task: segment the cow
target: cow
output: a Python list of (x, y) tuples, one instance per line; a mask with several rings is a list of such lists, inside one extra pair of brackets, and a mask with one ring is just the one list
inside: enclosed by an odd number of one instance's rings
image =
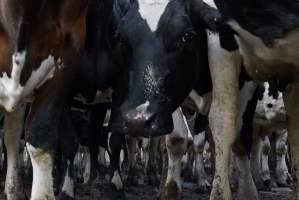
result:
[[(241, 56), (246, 70), (252, 79), (262, 81), (276, 81), (284, 94), (284, 98), (286, 110), (288, 118), (288, 129), (291, 148), (293, 163), (295, 185), (294, 196), (295, 200), (299, 198), (299, 191), (297, 185), (299, 174), (296, 165), (298, 168), (299, 161), (296, 156), (298, 149), (298, 137), (295, 135), (298, 129), (296, 121), (298, 120), (298, 103), (297, 99), (298, 95), (298, 58), (297, 53), (299, 48), (296, 42), (298, 38), (299, 14), (298, 16), (299, 7), (297, 1), (270, 1), (266, 0), (258, 1), (252, 1), (246, 0), (242, 1), (228, 0), (230, 1), (212, 0), (208, 0), (202, 3), (207, 3), (210, 7), (210, 13), (214, 12), (218, 9), (222, 17), (222, 25), (220, 25), (217, 33), (210, 34), (209, 39), (209, 49), (210, 65), (213, 82), (213, 101), (209, 118), (216, 148), (216, 171), (213, 183), (213, 187), (210, 199), (232, 199), (231, 193), (228, 182), (228, 173), (229, 151), (236, 135), (236, 123), (238, 107), (238, 89), (237, 91), (238, 80), (237, 76), (240, 70), (241, 60)], [(229, 45), (226, 41), (219, 39), (225, 29), (230, 31), (234, 42)], [(231, 53), (231, 59), (222, 59), (224, 54)]]
[[(96, 95), (97, 91), (103, 91), (109, 88), (113, 89), (111, 111), (111, 115), (107, 145), (109, 154), (118, 154), (123, 144), (125, 133), (131, 136), (154, 137), (171, 133), (173, 128), (173, 121), (172, 114), (178, 107), (189, 93), (196, 81), (201, 69), (201, 52), (206, 52), (206, 46), (200, 44), (206, 44), (206, 36), (204, 28), (214, 28), (209, 24), (218, 23), (214, 19), (197, 12), (196, 7), (197, 1), (193, 0), (189, 1), (175, 0), (171, 1), (165, 0), (136, 0), (132, 1), (126, 0), (106, 0), (102, 1), (92, 0), (89, 4), (87, 16), (87, 33), (84, 48), (74, 62), (75, 76), (73, 83), (74, 93), (79, 93), (89, 101)], [(120, 182), (119, 166), (111, 173), (111, 181), (117, 183), (116, 189), (122, 190)], [(202, 23), (201, 17), (206, 17), (211, 23)], [(188, 65), (188, 71), (183, 67)]]
[(282, 93), (277, 91), (273, 93), (275, 90), (271, 84), (265, 83), (264, 85), (265, 91), (263, 94), (263, 99), (258, 102), (254, 123), (254, 142), (252, 156), (252, 170), (254, 174), (254, 178), (256, 183), (261, 187), (265, 186), (266, 187), (271, 188), (271, 175), (268, 162), (268, 157), (271, 149), (270, 138), (273, 132), (274, 143), (273, 148), (275, 158), (274, 160), (275, 176), (278, 186), (289, 186), (291, 179), (286, 162), (288, 151), (287, 136), (288, 136), (286, 128), (287, 126), (287, 119), (285, 111), (282, 97)]
[[(135, 1), (119, 0), (114, 0), (113, 5), (114, 28), (110, 34), (117, 41), (111, 47), (119, 57), (127, 58), (124, 60), (119, 59), (118, 66), (124, 66), (120, 69), (127, 68), (128, 73), (123, 78), (128, 79), (114, 88), (114, 92), (119, 95), (113, 98), (115, 110), (112, 106), (112, 115), (111, 128), (116, 132), (120, 132), (135, 136), (153, 137), (167, 134), (171, 132), (173, 127), (172, 114), (190, 92), (200, 71), (201, 43), (205, 41), (205, 24), (201, 23), (199, 13), (195, 10), (193, 5), (198, 1), (181, 1), (153, 0), (149, 1), (139, 0)], [(189, 66), (189, 70), (185, 70), (182, 66)], [(136, 24), (133, 28), (130, 24)], [(125, 83), (128, 83), (125, 88)]]
[(27, 146), (33, 165), (33, 183), (31, 199), (54, 199), (52, 188), (51, 170), (53, 162), (53, 155), (51, 150), (57, 140), (56, 130), (58, 127), (58, 121), (61, 116), (61, 108), (64, 103), (64, 89), (68, 86), (62, 87), (64, 80), (69, 79), (68, 75), (72, 69), (68, 67), (81, 47), (85, 37), (85, 19), (88, 0), (82, 0), (60, 1), (18, 1), (2, 0), (0, 3), (0, 48), (1, 50), (0, 67), (1, 76), (0, 81), (0, 104), (5, 112), (4, 126), (5, 132), (4, 140), (7, 152), (7, 171), (5, 187), (5, 192), (7, 199), (24, 199), (24, 193), (21, 187), (21, 183), (18, 179), (17, 166), (19, 143), (21, 134), (23, 130), (23, 121), (25, 109), (24, 100), (32, 95), (34, 96), (34, 102), (25, 129), (27, 141)]

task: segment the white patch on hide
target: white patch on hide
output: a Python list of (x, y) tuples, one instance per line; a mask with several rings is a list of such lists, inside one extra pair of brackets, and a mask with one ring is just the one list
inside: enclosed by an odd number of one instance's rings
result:
[(139, 6), (139, 12), (141, 16), (147, 23), (152, 32), (154, 32), (157, 30), (160, 19), (164, 12), (169, 2), (169, 0), (138, 0)]
[(24, 89), (20, 84), (20, 79), (23, 68), (25, 63), (26, 57), (26, 51), (22, 51), (24, 52), (17, 52), (13, 54), (12, 59), (12, 70), (11, 75), (9, 78), (5, 71), (0, 79), (0, 104), (4, 106), (7, 111), (11, 112), (19, 101), (22, 95), (23, 89)]
[(42, 62), (39, 68), (35, 71), (33, 71), (30, 77), (25, 84), (25, 86), (21, 86), (20, 81), (21, 75), (25, 64), (26, 58), (26, 51), (21, 52), (15, 52), (12, 57), (12, 70), (10, 78), (5, 72), (0, 79), (0, 104), (9, 112), (13, 111), (18, 103), (24, 98), (29, 96), (33, 91), (34, 89), (39, 87), (43, 83), (54, 74), (55, 60), (53, 56), (49, 55), (49, 57)]
[[(45, 78), (48, 78), (51, 77), (51, 70), (54, 75), (54, 73), (53, 69), (55, 69), (55, 60), (53, 56), (51, 55), (49, 55), (47, 59), (43, 60), (39, 68), (36, 70), (32, 72), (30, 77), (27, 81), (25, 85), (23, 93), (23, 97), (25, 97), (32, 93), (34, 89), (40, 87), (41, 85), (45, 80)], [(54, 76), (53, 74), (52, 76)], [(48, 76), (49, 74), (49, 77)]]

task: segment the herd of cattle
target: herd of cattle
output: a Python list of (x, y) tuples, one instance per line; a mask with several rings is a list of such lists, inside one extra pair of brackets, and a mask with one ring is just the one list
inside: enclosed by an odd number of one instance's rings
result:
[[(299, 122), (299, 2), (295, 0), (28, 0), (0, 0), (0, 102), (4, 115), (4, 153), (0, 160), (6, 163), (5, 195), (8, 200), (25, 199), (19, 175), (20, 148), (25, 146), (30, 158), (32, 167), (32, 179), (31, 200), (75, 199), (75, 179), (77, 175), (78, 149), (79, 143), (88, 148), (88, 160), (83, 178), (94, 178), (94, 167), (98, 162), (99, 146), (104, 147), (109, 155), (110, 180), (115, 190), (114, 200), (125, 198), (121, 167), (122, 157), (129, 163), (129, 176), (134, 183), (134, 166), (136, 162), (136, 146), (143, 148), (141, 157), (145, 160), (150, 182), (157, 184), (158, 161), (162, 153), (158, 149), (164, 144), (168, 158), (162, 158), (166, 171), (160, 199), (181, 199), (181, 162), (192, 140), (194, 159), (188, 158), (190, 172), (195, 168), (199, 188), (209, 188), (203, 165), (203, 151), (212, 159), (213, 177), (210, 200), (231, 200), (232, 175), (237, 180), (239, 200), (258, 200), (257, 188), (269, 185), (271, 181), (268, 158), (270, 150), (269, 136), (274, 132), (275, 168), (276, 183), (281, 186), (293, 185), (293, 198), (299, 200)], [(209, 146), (208, 152), (203, 150), (207, 139)], [(236, 174), (230, 173), (236, 168)], [(294, 175), (291, 179), (289, 171)]]

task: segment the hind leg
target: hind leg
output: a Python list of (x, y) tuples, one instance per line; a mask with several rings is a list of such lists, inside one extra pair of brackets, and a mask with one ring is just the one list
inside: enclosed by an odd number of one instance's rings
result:
[(123, 179), (122, 181), (120, 166), (120, 155), (122, 147), (124, 143), (125, 139), (123, 134), (116, 133), (112, 133), (110, 132), (108, 136), (107, 147), (108, 145), (108, 150), (110, 157), (110, 164), (109, 168), (110, 174), (111, 179), (110, 179), (112, 187), (111, 195), (110, 199), (115, 200), (122, 200), (126, 199), (124, 188)]
[(299, 137), (299, 122), (298, 124), (299, 118), (299, 83), (288, 86), (285, 93), (284, 94), (284, 98), (285, 106), (288, 118), (288, 130), (290, 147), (291, 151), (292, 165), (293, 178), (294, 184), (293, 194), (293, 199), (298, 200), (299, 200), (299, 187), (298, 183), (299, 177)]
[(288, 150), (287, 140), (288, 134), (286, 129), (284, 129), (275, 134), (277, 135), (277, 137), (275, 145), (276, 151), (276, 167), (275, 172), (278, 186), (283, 187), (289, 186), (291, 182), (291, 178), (289, 172), (286, 161)]
[(166, 136), (166, 145), (168, 156), (168, 165), (167, 176), (164, 188), (161, 195), (161, 199), (166, 200), (178, 200), (182, 198), (181, 179), (181, 163), (183, 156), (186, 152), (187, 148), (188, 132), (188, 126), (186, 121), (180, 108), (173, 113), (174, 130), (171, 134)]
[(197, 181), (197, 185), (199, 192), (207, 192), (210, 190), (211, 186), (207, 178), (207, 176), (204, 165), (203, 159), (203, 155), (205, 143), (205, 132), (203, 132), (196, 135), (194, 137), (194, 143), (195, 161), (195, 168)]
[(64, 173), (64, 177), (61, 192), (59, 195), (59, 199), (62, 200), (70, 200), (75, 199), (75, 191), (74, 170), (74, 159), (78, 150), (79, 142), (78, 143), (78, 138), (75, 136), (77, 135), (71, 120), (70, 116), (71, 116), (69, 112), (65, 111), (59, 126), (60, 138), (59, 137), (60, 148), (62, 152), (63, 159)]

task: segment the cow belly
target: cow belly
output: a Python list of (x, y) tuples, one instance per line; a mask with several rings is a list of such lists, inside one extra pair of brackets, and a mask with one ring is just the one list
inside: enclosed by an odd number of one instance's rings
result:
[(252, 77), (259, 80), (269, 80), (269, 78), (283, 78), (292, 79), (298, 81), (299, 73), (299, 43), (297, 42), (299, 37), (299, 31), (293, 31), (286, 34), (284, 38), (275, 40), (273, 47), (266, 46), (264, 42), (258, 37), (252, 34), (246, 30), (240, 27), (240, 25), (235, 21), (230, 21), (229, 24), (240, 36), (236, 36), (240, 49), (240, 51), (244, 59), (244, 63), (247, 70)]

